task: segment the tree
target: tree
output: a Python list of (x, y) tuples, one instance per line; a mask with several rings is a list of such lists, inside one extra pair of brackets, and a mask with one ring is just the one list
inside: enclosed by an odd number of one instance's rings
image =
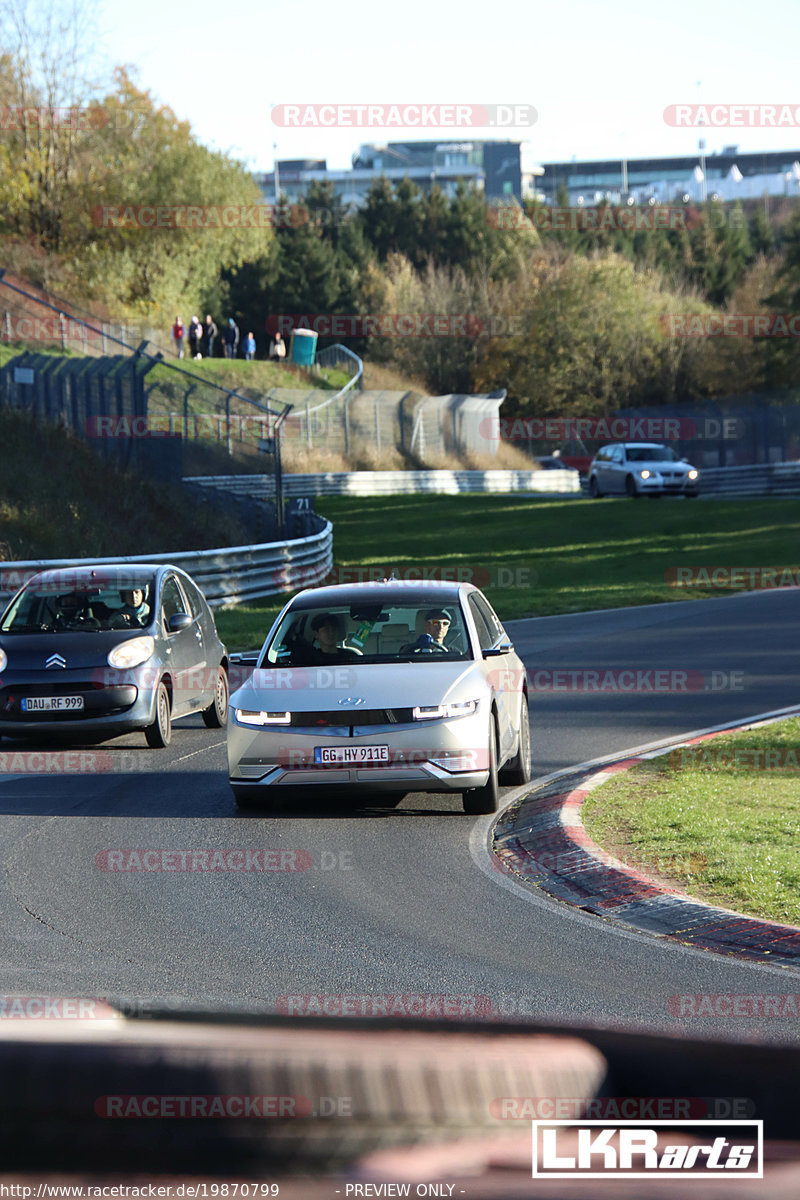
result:
[(4, 215), (4, 231), (34, 238), (45, 248), (58, 252), (62, 245), (63, 229), (78, 176), (85, 166), (86, 134), (95, 114), (86, 104), (92, 88), (84, 73), (84, 45), (90, 40), (93, 22), (90, 6), (80, 0), (57, 0), (31, 5), (19, 0), (8, 0), (0, 12), (0, 91), (3, 104), (3, 142), (0, 152), (0, 201)]
[(775, 240), (773, 231), (763, 207), (759, 204), (749, 222), (749, 231), (752, 254), (755, 256), (760, 255), (770, 255), (774, 252)]

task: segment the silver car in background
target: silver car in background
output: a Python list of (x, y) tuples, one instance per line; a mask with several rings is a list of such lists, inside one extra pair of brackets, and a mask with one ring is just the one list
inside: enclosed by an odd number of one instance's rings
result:
[(269, 798), (297, 796), (331, 786), (351, 792), (461, 792), (467, 814), (497, 811), (499, 783), (520, 784), (530, 779), (530, 740), (525, 669), (485, 595), (470, 584), (382, 582), (308, 589), (295, 596), (279, 615), (261, 650), (252, 677), (231, 696), (227, 739), (230, 782), (238, 805), (253, 808)]
[(672, 494), (695, 498), (700, 493), (700, 472), (669, 447), (657, 443), (629, 442), (606, 445), (599, 450), (591, 464), (589, 472), (589, 489), (593, 499), (608, 495), (626, 495), (632, 498), (638, 498), (644, 495), (659, 495)]

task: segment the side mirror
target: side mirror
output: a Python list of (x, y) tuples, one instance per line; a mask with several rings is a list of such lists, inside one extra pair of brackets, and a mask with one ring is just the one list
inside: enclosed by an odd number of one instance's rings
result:
[(168, 631), (171, 633), (179, 631), (187, 627), (192, 624), (193, 620), (192, 615), (185, 613), (176, 613), (169, 618), (168, 625)]
[(508, 642), (502, 642), (495, 646), (482, 651), (483, 658), (496, 657), (504, 655), (512, 652), (514, 648), (512, 643)]

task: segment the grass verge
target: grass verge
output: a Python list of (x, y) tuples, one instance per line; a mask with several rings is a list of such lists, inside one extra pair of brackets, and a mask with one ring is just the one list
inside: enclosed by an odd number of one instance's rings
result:
[[(800, 529), (800, 505), (781, 499), (689, 502), (682, 499), (627, 501), (544, 500), (530, 495), (501, 496), (472, 494), (455, 496), (317, 497), (316, 509), (334, 523), (334, 582), (353, 582), (395, 572), (398, 577), (461, 578), (483, 588), (503, 620), (534, 615), (549, 615), (730, 594), (725, 589), (672, 587), (664, 576), (673, 567), (783, 565), (796, 560)], [(273, 600), (219, 614), (219, 624), (229, 645), (238, 648), (258, 646), (266, 633), (269, 614), (277, 611)]]
[(797, 835), (800, 824), (800, 719), (792, 718), (752, 730), (712, 739), (697, 746), (684, 747), (623, 773), (592, 792), (583, 807), (583, 821), (591, 837), (608, 852), (698, 898), (757, 917), (800, 926), (800, 846)]

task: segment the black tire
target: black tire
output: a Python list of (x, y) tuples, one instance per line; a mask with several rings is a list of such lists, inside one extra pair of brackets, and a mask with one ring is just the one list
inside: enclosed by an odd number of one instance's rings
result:
[(529, 782), (532, 774), (530, 756), (530, 731), (527, 700), (524, 695), (521, 700), (520, 717), (520, 731), (516, 755), (506, 765), (499, 774), (499, 783), (510, 786), (519, 786)]
[(493, 713), (490, 720), (489, 741), (489, 777), (486, 784), (482, 787), (462, 793), (463, 810), (466, 814), (473, 815), (487, 814), (497, 812), (499, 805), (499, 789), (497, 759), (497, 722)]
[(589, 484), (589, 488), (590, 494), (593, 499), (597, 499), (602, 498), (603, 493), (600, 490), (596, 476), (592, 475), (590, 479)]
[(168, 691), (163, 681), (159, 685), (156, 697), (156, 714), (154, 722), (144, 730), (147, 745), (152, 748), (164, 748), (170, 744), (172, 733), (171, 706)]
[(228, 675), (224, 666), (220, 664), (218, 670), (214, 699), (209, 707), (202, 711), (202, 718), (206, 728), (224, 728), (227, 724), (229, 692)]
[(632, 476), (629, 475), (626, 479), (626, 493), (629, 498), (638, 499), (640, 498), (640, 494), (637, 489), (636, 484)]

